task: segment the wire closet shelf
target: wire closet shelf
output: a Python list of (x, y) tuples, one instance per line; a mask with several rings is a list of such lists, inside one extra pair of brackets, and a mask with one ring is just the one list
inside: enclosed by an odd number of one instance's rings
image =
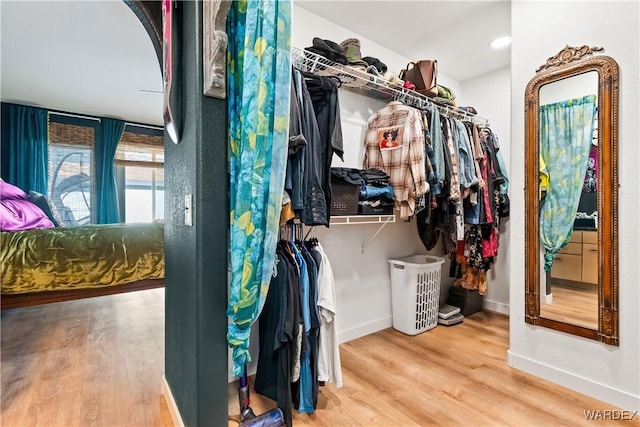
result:
[(322, 76), (335, 77), (341, 82), (341, 86), (370, 97), (384, 101), (396, 100), (419, 109), (430, 107), (437, 108), (442, 115), (452, 118), (471, 122), (481, 127), (489, 127), (489, 120), (461, 109), (439, 103), (426, 96), (397, 84), (391, 83), (381, 77), (370, 74), (348, 66), (336, 63), (318, 54), (292, 46), (292, 65), (299, 70)]

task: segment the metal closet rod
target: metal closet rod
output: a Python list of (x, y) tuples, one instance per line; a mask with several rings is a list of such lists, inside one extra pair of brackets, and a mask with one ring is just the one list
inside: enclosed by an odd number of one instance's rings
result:
[(318, 54), (292, 46), (292, 62), (296, 68), (305, 71), (322, 76), (337, 78), (343, 86), (358, 91), (363, 91), (372, 95), (377, 94), (396, 100), (407, 103), (407, 99), (417, 108), (424, 108), (428, 105), (438, 109), (441, 114), (451, 118), (461, 118), (469, 120), (476, 124), (483, 126), (489, 126), (489, 120), (479, 116), (444, 104), (439, 103), (426, 96), (410, 90), (401, 86), (392, 84), (378, 76), (363, 72), (334, 62)]
[[(411, 103), (415, 108), (424, 109), (430, 106), (438, 109), (441, 114), (447, 117), (455, 119), (464, 119), (469, 120), (476, 124), (481, 125), (488, 126), (489, 124), (488, 120), (484, 118), (468, 112), (467, 111), (458, 109), (447, 105), (443, 105), (436, 102), (427, 97), (417, 96), (411, 93), (408, 93), (397, 91), (401, 93), (394, 96), (395, 100), (405, 103)], [(412, 102), (407, 102), (405, 98), (409, 98)], [(395, 90), (397, 89), (393, 88), (391, 89)]]

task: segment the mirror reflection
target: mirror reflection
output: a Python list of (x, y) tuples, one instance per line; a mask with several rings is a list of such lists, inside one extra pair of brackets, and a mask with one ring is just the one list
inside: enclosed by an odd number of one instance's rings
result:
[(539, 93), (539, 109), (540, 131), (539, 139), (540, 237), (541, 259), (541, 299), (540, 316), (594, 329), (598, 328), (598, 287), (597, 200), (597, 116), (598, 72), (591, 71), (542, 86)]
[(618, 65), (612, 57), (594, 54), (604, 49), (585, 45), (580, 47), (567, 46), (540, 66), (528, 84), (525, 93), (526, 142), (525, 235), (525, 321), (529, 324), (548, 328), (618, 346), (618, 255), (617, 205)]

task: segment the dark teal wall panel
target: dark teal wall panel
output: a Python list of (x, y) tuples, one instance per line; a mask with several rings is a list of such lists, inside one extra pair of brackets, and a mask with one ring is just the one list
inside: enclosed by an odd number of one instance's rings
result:
[[(165, 136), (166, 159), (165, 164), (166, 199), (165, 216), (166, 286), (166, 316), (165, 369), (168, 383), (186, 426), (226, 426), (228, 414), (226, 325), (227, 277), (228, 189), (226, 142), (227, 128), (226, 100), (204, 97), (202, 87), (201, 2), (180, 2), (182, 18), (180, 67), (174, 75), (180, 78), (182, 85), (182, 101), (178, 100), (174, 112), (182, 125), (181, 143), (175, 145)], [(193, 227), (184, 225), (184, 198), (185, 194), (193, 194)]]

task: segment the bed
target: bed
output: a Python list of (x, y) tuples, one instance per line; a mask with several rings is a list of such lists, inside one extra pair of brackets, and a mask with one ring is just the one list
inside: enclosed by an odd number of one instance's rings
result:
[(69, 300), (160, 287), (164, 286), (164, 223), (141, 223), (137, 224), (110, 224), (36, 229), (0, 233), (0, 248), (1, 272), (0, 281), (2, 309)]

